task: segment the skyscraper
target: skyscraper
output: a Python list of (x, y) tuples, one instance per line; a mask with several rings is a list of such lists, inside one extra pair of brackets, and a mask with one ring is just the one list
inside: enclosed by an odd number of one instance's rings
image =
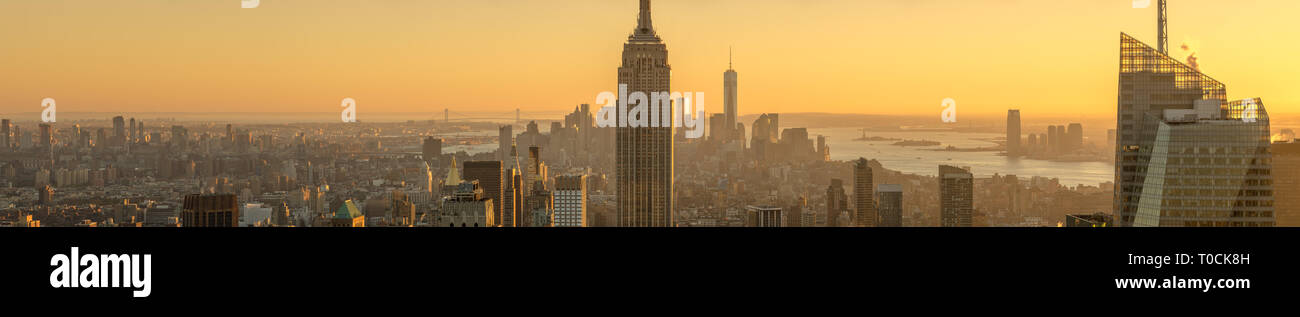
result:
[[(482, 191), (482, 199), (491, 199), (493, 202), (502, 200), (502, 189), (503, 173), (501, 161), (469, 161), (464, 163), (464, 171), (463, 175), (464, 181), (469, 182), (478, 181), (479, 187)], [(501, 206), (493, 205), (493, 219), (503, 219)]]
[(584, 227), (589, 226), (586, 202), (586, 175), (573, 175), (571, 176), (560, 176), (556, 177), (555, 188), (553, 195), (554, 212), (552, 220), (552, 226), (557, 227)]
[(1067, 147), (1066, 152), (1071, 152), (1076, 151), (1082, 148), (1083, 142), (1083, 126), (1079, 123), (1072, 123), (1068, 125), (1066, 135), (1067, 133)]
[(122, 145), (125, 143), (126, 133), (125, 128), (126, 130), (124, 117), (120, 116), (115, 116), (113, 119), (113, 145)]
[[(673, 164), (674, 154), (671, 104), (649, 104), (659, 109), (657, 113), (667, 117), (668, 127), (617, 127), (616, 132), (616, 168), (618, 224), (624, 227), (672, 227), (674, 218), (673, 211)], [(656, 93), (666, 93), (670, 91), (670, 81), (671, 67), (668, 63), (668, 52), (665, 45), (653, 28), (650, 1), (641, 0), (637, 27), (624, 45), (622, 64), (618, 70), (618, 84), (627, 86), (628, 95), (633, 95), (639, 92), (649, 96)], [(643, 103), (648, 105), (651, 98), (646, 98)], [(629, 108), (633, 108), (632, 101), (624, 100), (629, 103)]]
[(841, 213), (847, 210), (848, 203), (842, 180), (838, 179), (832, 179), (830, 184), (827, 189), (826, 198), (826, 219), (825, 221), (826, 227), (840, 227), (840, 224), (838, 220)]
[(441, 158), (442, 150), (442, 139), (430, 136), (423, 139), (422, 150), (423, 159), (430, 164), (432, 164)]
[(12, 145), (11, 136), (11, 129), (12, 125), (9, 119), (2, 119), (0, 122), (0, 151), (5, 151), (9, 149)]
[(864, 158), (860, 158), (854, 162), (854, 184), (853, 188), (855, 205), (854, 225), (858, 227), (875, 227), (877, 214), (873, 199), (874, 194), (872, 170), (868, 161)]
[(877, 187), (879, 221), (878, 226), (883, 227), (902, 227), (902, 218), (903, 208), (902, 204), (903, 194), (902, 186), (898, 184), (882, 184)]
[(751, 206), (746, 206), (749, 227), (782, 227), (782, 222), (783, 216), (782, 208), (770, 206)]
[(724, 74), (724, 101), (725, 127), (721, 130), (726, 131), (723, 136), (728, 140), (732, 139), (732, 135), (736, 129), (738, 105), (738, 74), (734, 69), (733, 65), (729, 60), (729, 68)]
[(499, 161), (508, 162), (511, 149), (514, 144), (513, 126), (509, 125), (499, 127), (498, 144), (497, 156)]
[(1121, 45), (1117, 129), (1115, 210), (1119, 226), (1273, 226), (1275, 222), (1269, 139), (1269, 118), (1261, 100), (1257, 98), (1227, 102), (1225, 85), (1125, 34), (1121, 34)]
[(1020, 110), (1017, 109), (1008, 110), (1007, 118), (1006, 137), (1007, 142), (1006, 145), (1007, 157), (1014, 157), (1023, 154), (1021, 150), (1021, 125)]
[(1276, 221), (1275, 226), (1282, 227), (1300, 227), (1300, 142), (1273, 143), (1272, 150), (1273, 155), (1272, 166), (1273, 170), (1275, 190), (1274, 196), (1276, 200), (1274, 207), (1276, 211), (1275, 217)]
[(945, 227), (971, 227), (973, 222), (973, 175), (967, 170), (942, 164), (939, 168), (940, 218), (940, 226)]
[(238, 226), (240, 216), (237, 196), (233, 194), (218, 194), (208, 195), (192, 194), (185, 197), (181, 216), (182, 226), (187, 227), (234, 227)]

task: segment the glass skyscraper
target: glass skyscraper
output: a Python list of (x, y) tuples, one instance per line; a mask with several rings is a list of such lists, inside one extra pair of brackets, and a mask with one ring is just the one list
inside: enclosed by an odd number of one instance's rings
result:
[(1274, 224), (1268, 116), (1259, 98), (1228, 102), (1223, 84), (1127, 35), (1122, 33), (1117, 124), (1115, 209), (1120, 226), (1270, 226)]

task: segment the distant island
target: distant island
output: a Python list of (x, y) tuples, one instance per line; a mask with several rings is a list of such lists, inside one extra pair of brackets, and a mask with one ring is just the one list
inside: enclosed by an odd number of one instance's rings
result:
[(911, 146), (937, 146), (942, 144), (936, 141), (922, 140), (905, 140), (903, 141), (896, 142), (891, 145), (908, 147)]

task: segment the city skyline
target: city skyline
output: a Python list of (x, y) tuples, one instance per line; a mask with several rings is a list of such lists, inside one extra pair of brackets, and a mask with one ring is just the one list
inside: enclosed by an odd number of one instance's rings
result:
[[(58, 98), (61, 112), (264, 112), (331, 112), (344, 97), (356, 98), (362, 111), (375, 113), (436, 112), (445, 108), (556, 111), (592, 101), (598, 92), (614, 90), (606, 79), (619, 54), (610, 41), (627, 36), (626, 21), (635, 5), (625, 1), (574, 1), (564, 4), (507, 1), (512, 5), (481, 4), (471, 1), (366, 3), (269, 1), (256, 9), (242, 9), (220, 2), (186, 3), (138, 1), (68, 5), (60, 1), (10, 2), (0, 5), (0, 27), (12, 22), (40, 27), (2, 27), (0, 33), (13, 39), (0, 53), (0, 70), (13, 75), (0, 80), (9, 90), (0, 93), (0, 113), (36, 113), (42, 97)], [(730, 48), (735, 47), (735, 68), (747, 76), (739, 91), (745, 102), (739, 113), (794, 112), (811, 104), (821, 112), (926, 115), (946, 96), (958, 100), (964, 114), (996, 115), (1012, 107), (1043, 115), (1084, 114), (1095, 116), (1113, 115), (1114, 75), (1094, 69), (1113, 66), (1114, 51), (1101, 49), (1121, 30), (1147, 41), (1154, 41), (1154, 9), (1133, 9), (1127, 1), (974, 4), (961, 2), (855, 1), (802, 2), (798, 1), (661, 1), (661, 33), (671, 35), (677, 89), (707, 92), (706, 111), (721, 114), (723, 91), (716, 74), (728, 68)], [(1300, 113), (1300, 95), (1289, 75), (1300, 69), (1288, 56), (1295, 44), (1267, 39), (1296, 38), (1298, 30), (1270, 25), (1287, 21), (1283, 13), (1300, 5), (1286, 0), (1243, 3), (1181, 1), (1171, 4), (1171, 56), (1184, 61), (1183, 41), (1198, 48), (1199, 67), (1246, 94), (1268, 97), (1273, 115)], [(950, 22), (874, 32), (902, 20)], [(1065, 82), (1074, 90), (1046, 89), (1042, 82)], [(59, 19), (36, 19), (58, 7)], [(1012, 75), (1002, 70), (1011, 65), (1024, 66)]]

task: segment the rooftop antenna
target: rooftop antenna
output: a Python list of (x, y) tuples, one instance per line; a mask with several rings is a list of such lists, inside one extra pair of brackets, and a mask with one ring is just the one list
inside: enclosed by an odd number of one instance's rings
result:
[(1168, 55), (1168, 44), (1167, 21), (1167, 5), (1166, 0), (1158, 0), (1158, 50), (1163, 54)]
[(729, 47), (729, 69), (734, 69), (733, 63), (734, 61), (734, 47), (730, 46)]

